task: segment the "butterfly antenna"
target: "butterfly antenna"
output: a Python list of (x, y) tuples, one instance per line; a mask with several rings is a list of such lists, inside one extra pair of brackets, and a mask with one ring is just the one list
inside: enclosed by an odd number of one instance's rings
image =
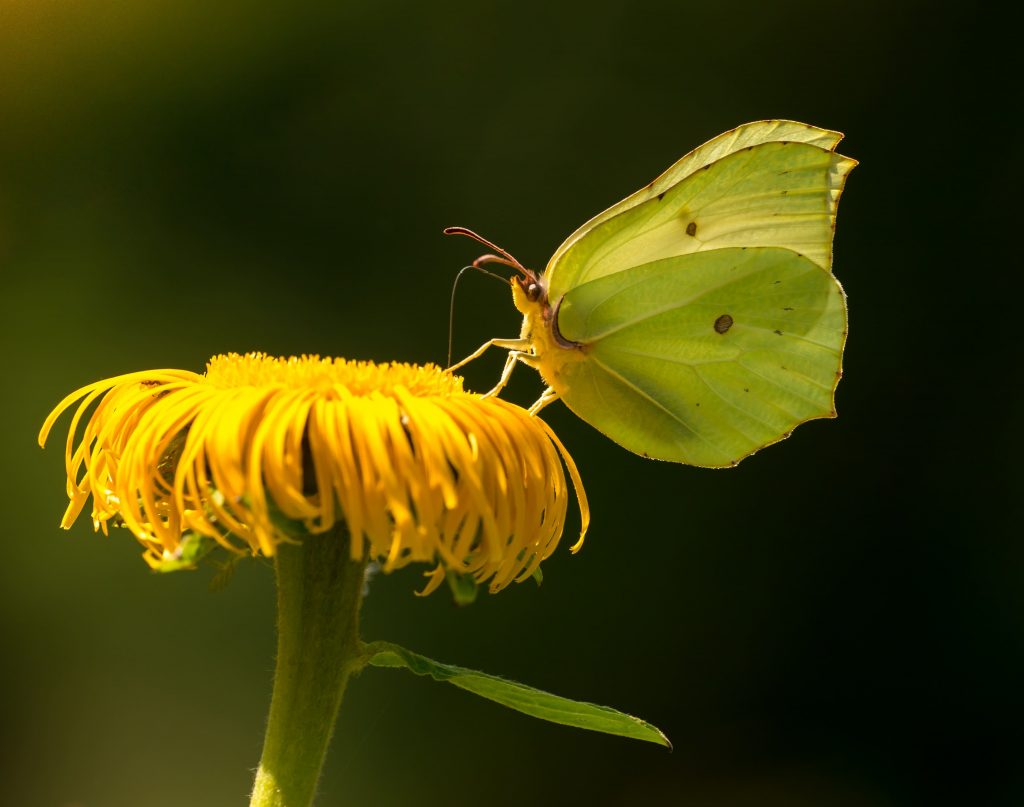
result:
[(456, 289), (459, 281), (465, 272), (472, 270), (478, 271), (486, 275), (497, 279), (504, 284), (509, 283), (508, 279), (497, 273), (485, 269), (474, 262), (474, 264), (468, 265), (460, 269), (455, 278), (453, 283), (450, 301), (449, 324), (448, 345), (447, 366), (451, 366), (452, 362), (453, 344), (453, 331)]
[(487, 263), (499, 263), (515, 269), (525, 276), (529, 276), (529, 271), (513, 256), (505, 250), (466, 227), (448, 227), (443, 230), (444, 234), (453, 235), (461, 235), (471, 238), (493, 250), (499, 255), (490, 254), (481, 256), (474, 261), (473, 265), (478, 268)]

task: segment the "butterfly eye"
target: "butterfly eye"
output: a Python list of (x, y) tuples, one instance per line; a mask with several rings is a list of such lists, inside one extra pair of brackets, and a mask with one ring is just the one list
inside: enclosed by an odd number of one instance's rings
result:
[(531, 302), (535, 302), (541, 297), (541, 289), (539, 284), (531, 282), (526, 287), (525, 291), (527, 299)]

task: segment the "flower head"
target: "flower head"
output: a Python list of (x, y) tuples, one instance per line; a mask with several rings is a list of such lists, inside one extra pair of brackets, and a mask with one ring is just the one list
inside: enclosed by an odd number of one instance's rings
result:
[(580, 504), (584, 534), (590, 513), (574, 463), (547, 424), (511, 403), (463, 391), (462, 379), (432, 365), (380, 364), (310, 356), (279, 358), (254, 353), (219, 355), (209, 361), (205, 375), (171, 369), (126, 374), (85, 386), (61, 401), (45, 421), (39, 437), (42, 446), (58, 416), (77, 402), (65, 449), (70, 503), (61, 525), (68, 529), (92, 497), (94, 527), (106, 531), (108, 523), (124, 524), (146, 548), (145, 559), (155, 566), (180, 555), (185, 535), (201, 535), (233, 550), (273, 556), (277, 545), (302, 533), (324, 533), (344, 521), (350, 533), (352, 557), (379, 559), (387, 571), (417, 560), (436, 564), (426, 590), (434, 590), (450, 569), (489, 583), (492, 592), (529, 577), (554, 549), (562, 533), (569, 494), (561, 463), (569, 470)]

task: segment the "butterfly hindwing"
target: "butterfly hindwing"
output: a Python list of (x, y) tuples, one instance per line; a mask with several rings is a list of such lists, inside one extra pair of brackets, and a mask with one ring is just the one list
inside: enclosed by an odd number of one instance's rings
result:
[(841, 372), (841, 356), (846, 330), (845, 297), (837, 281), (823, 267), (789, 249), (763, 248), (723, 248), (658, 260), (582, 284), (565, 295), (557, 312), (560, 335), (582, 347), (551, 358), (546, 374), (571, 410), (626, 448), (645, 456), (709, 467), (729, 466), (764, 446), (782, 439), (797, 425), (810, 419), (834, 416), (833, 394)]

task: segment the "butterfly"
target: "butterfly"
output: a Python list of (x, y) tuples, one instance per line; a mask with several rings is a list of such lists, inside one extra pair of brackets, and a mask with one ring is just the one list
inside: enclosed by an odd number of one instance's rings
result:
[(495, 262), (517, 270), (511, 282), (514, 304), (524, 317), (519, 339), (493, 339), (450, 369), (456, 370), (494, 346), (510, 351), (499, 382), (488, 395), (500, 393), (518, 362), (538, 370), (547, 387), (530, 410), (533, 414), (560, 398), (575, 414), (624, 447), (642, 456), (706, 467), (728, 467), (764, 447), (787, 437), (797, 425), (813, 419), (836, 417), (834, 399), (847, 332), (846, 293), (831, 272), (833, 236), (839, 197), (856, 161), (834, 152), (843, 134), (792, 121), (769, 120), (740, 125), (690, 152), (648, 185), (585, 223), (560, 245), (541, 274), (527, 268), (506, 251), (463, 227), (447, 228), (445, 233), (471, 236), (494, 251), (475, 260), (476, 267)]

